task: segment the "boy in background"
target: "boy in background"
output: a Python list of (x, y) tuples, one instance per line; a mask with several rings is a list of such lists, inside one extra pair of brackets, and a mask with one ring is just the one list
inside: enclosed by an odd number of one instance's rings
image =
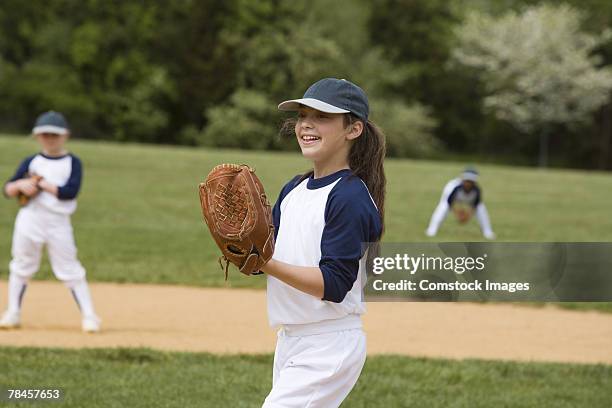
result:
[(70, 134), (68, 123), (61, 113), (50, 111), (38, 116), (32, 132), (42, 148), (41, 152), (24, 159), (13, 176), (4, 186), (3, 191), (7, 198), (18, 197), (22, 207), (16, 216), (12, 245), (12, 259), (9, 266), (10, 272), (8, 286), (8, 308), (0, 319), (0, 329), (11, 329), (20, 327), (21, 303), (29, 280), (39, 269), (43, 245), (46, 245), (52, 269), (56, 277), (70, 289), (82, 314), (82, 329), (86, 332), (98, 332), (100, 328), (100, 320), (94, 310), (89, 289), (85, 276), (85, 270), (77, 258), (77, 252), (70, 217), (77, 208), (76, 198), (81, 186), (82, 168), (79, 158), (65, 150), (65, 144)]
[(489, 217), (488, 212), (482, 200), (482, 196), (481, 189), (478, 183), (479, 172), (473, 168), (466, 168), (461, 175), (461, 176), (450, 181), (444, 187), (440, 201), (433, 213), (428, 227), (425, 234), (429, 237), (434, 237), (449, 212), (452, 211), (459, 222), (463, 224), (468, 222), (474, 213), (480, 225), (483, 235), (487, 239), (495, 239), (495, 235), (492, 229)]

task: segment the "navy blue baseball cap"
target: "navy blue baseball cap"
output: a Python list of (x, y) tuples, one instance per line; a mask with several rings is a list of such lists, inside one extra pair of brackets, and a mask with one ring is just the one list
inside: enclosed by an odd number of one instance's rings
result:
[(64, 135), (69, 133), (69, 128), (68, 123), (65, 118), (61, 113), (53, 111), (49, 111), (40, 115), (36, 120), (34, 127), (32, 131), (33, 134), (48, 133), (55, 134)]
[(369, 105), (367, 95), (360, 87), (345, 79), (325, 78), (315, 83), (308, 88), (301, 99), (288, 100), (283, 102), (278, 105), (278, 109), (284, 111), (294, 111), (299, 110), (300, 106), (306, 106), (327, 113), (352, 113), (360, 119), (367, 123), (369, 112)]

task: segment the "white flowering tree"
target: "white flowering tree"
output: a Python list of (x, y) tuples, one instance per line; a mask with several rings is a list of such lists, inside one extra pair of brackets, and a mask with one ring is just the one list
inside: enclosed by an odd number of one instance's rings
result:
[(571, 125), (588, 119), (594, 111), (607, 102), (612, 86), (612, 70), (608, 67), (601, 67), (601, 62), (593, 50), (611, 38), (609, 31), (597, 35), (581, 31), (581, 25), (584, 20), (583, 13), (569, 6), (545, 4), (524, 9), (521, 13), (512, 11), (498, 17), (476, 12), (468, 14), (464, 23), (455, 30), (459, 45), (453, 51), (453, 61), (476, 69), (482, 73), (488, 95), (483, 105), (500, 119), (507, 121), (526, 134), (540, 133), (540, 166), (546, 166), (548, 159), (548, 139), (551, 127), (555, 125)]

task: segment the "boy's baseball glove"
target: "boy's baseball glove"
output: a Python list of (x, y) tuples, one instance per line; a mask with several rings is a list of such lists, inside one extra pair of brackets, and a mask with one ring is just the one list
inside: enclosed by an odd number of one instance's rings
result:
[[(24, 206), (28, 204), (30, 200), (38, 194), (38, 193), (32, 196), (28, 196), (20, 191), (17, 196), (17, 198), (19, 205), (23, 207)], [(42, 180), (41, 176), (35, 174), (31, 175), (30, 174), (26, 174), (26, 178), (28, 178), (35, 181), (36, 184)], [(40, 192), (40, 187), (38, 187), (38, 192)]]
[(466, 205), (454, 205), (453, 207), (453, 211), (455, 215), (455, 216), (460, 224), (464, 224), (468, 222), (471, 218), (473, 213), (473, 209), (470, 206)]
[(242, 273), (249, 275), (258, 272), (260, 267), (271, 259), (274, 249), (274, 230), (271, 209), (262, 184), (255, 174), (253, 169), (246, 165), (222, 164), (212, 169), (205, 181), (199, 185), (199, 192), (202, 212), (207, 225), (215, 241), (221, 250), (223, 255), (219, 260), (224, 259), (226, 263), (225, 268), (225, 278), (227, 281), (228, 267), (230, 262), (238, 267)]

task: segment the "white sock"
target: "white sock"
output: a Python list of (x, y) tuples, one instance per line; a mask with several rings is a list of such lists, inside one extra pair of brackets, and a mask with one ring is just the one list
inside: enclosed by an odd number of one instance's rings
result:
[(21, 305), (24, 294), (28, 283), (28, 279), (20, 276), (14, 273), (9, 274), (8, 289), (8, 306), (7, 311), (12, 314), (19, 314), (21, 310)]
[(90, 293), (86, 279), (82, 278), (83, 279), (66, 281), (65, 284), (71, 291), (80, 310), (83, 317), (84, 318), (96, 317)]

